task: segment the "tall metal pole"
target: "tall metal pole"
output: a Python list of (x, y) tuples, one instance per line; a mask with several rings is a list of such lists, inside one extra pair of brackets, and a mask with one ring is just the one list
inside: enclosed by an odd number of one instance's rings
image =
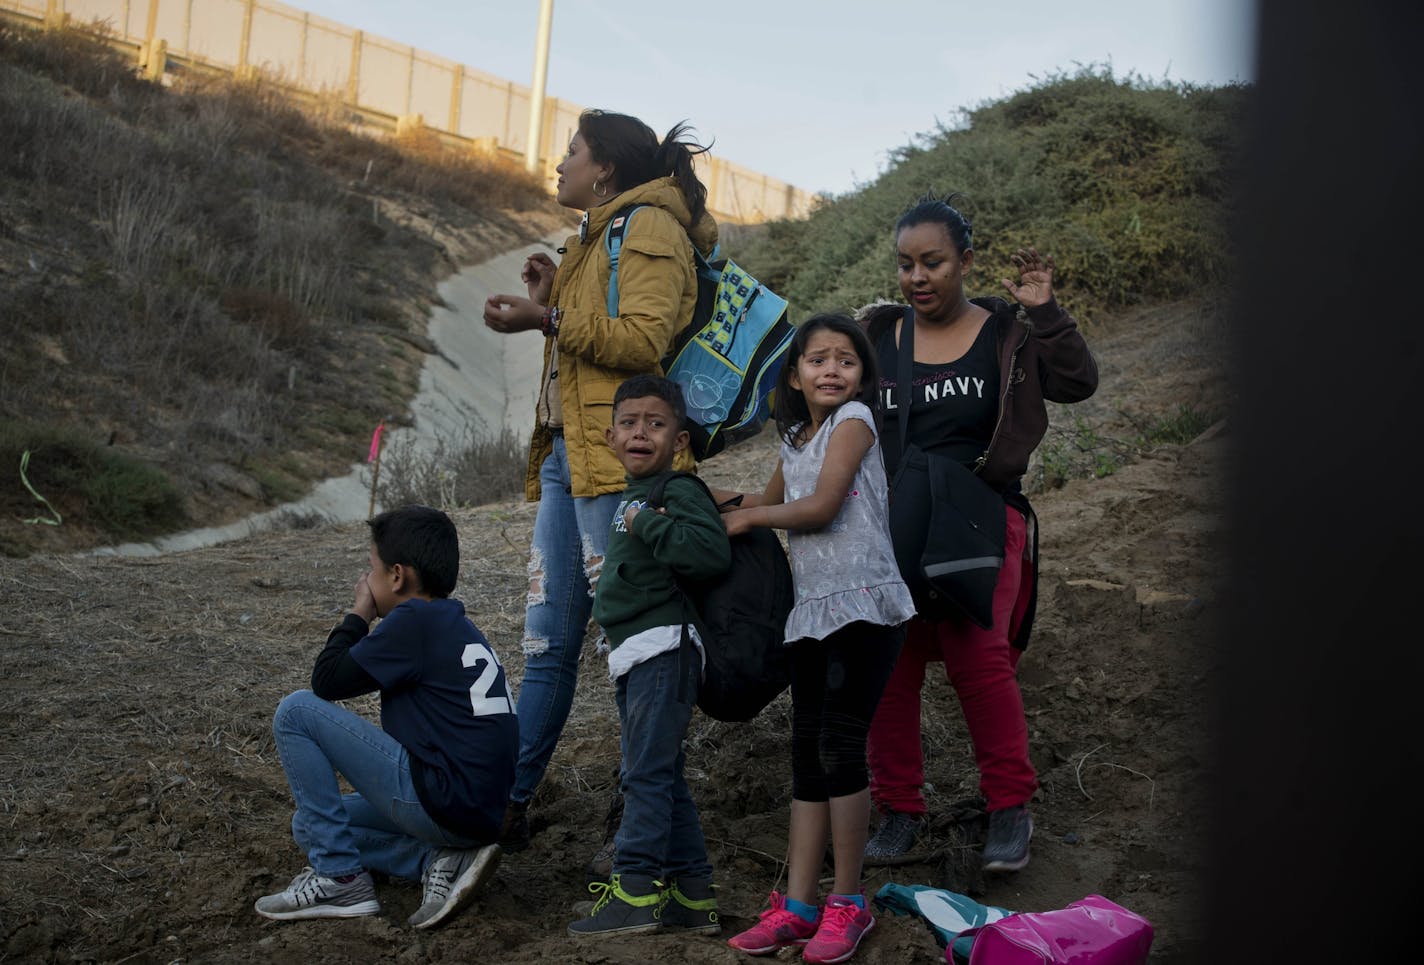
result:
[(527, 171), (533, 173), (537, 171), (543, 140), (543, 110), (553, 10), (553, 0), (541, 0), (532, 87), (525, 165)]

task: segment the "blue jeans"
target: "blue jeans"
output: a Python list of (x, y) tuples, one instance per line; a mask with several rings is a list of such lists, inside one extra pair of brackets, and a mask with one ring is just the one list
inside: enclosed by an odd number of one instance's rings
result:
[[(420, 880), (428, 855), (437, 847), (470, 848), (477, 842), (445, 830), (424, 809), (414, 788), (408, 752), (395, 738), (356, 713), (302, 690), (288, 695), (279, 704), (273, 719), (273, 734), (296, 807), (292, 820), (293, 837), (318, 875), (338, 877), (368, 869), (411, 880)], [(345, 777), (356, 793), (341, 794), (336, 771)]]
[[(697, 810), (684, 777), (685, 755), (683, 743), (699, 687), (700, 661), (695, 655), (682, 666), (678, 650), (668, 651), (636, 665), (616, 681), (616, 699), (620, 717), (624, 813), (615, 840), (614, 871), (670, 879), (681, 877), (710, 877), (712, 871)], [(687, 703), (678, 701), (679, 677), (686, 672)]]
[(571, 708), (577, 681), (578, 665), (614, 513), (622, 495), (617, 493), (593, 497), (573, 497), (564, 438), (557, 435), (540, 471), (541, 495), (535, 522), (529, 565), (529, 588), (523, 644), (525, 667), (519, 686), (516, 710), (520, 731), (520, 748), (511, 800), (528, 802), (544, 775)]

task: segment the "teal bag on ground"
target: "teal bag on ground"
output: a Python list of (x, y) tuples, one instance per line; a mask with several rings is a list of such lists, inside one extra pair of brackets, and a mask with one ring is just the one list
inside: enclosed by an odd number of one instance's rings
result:
[(953, 953), (966, 960), (972, 947), (973, 936), (959, 938), (960, 934), (972, 928), (978, 928), (1013, 915), (1012, 911), (994, 906), (985, 905), (959, 893), (929, 886), (886, 883), (874, 895), (875, 904), (886, 912), (902, 915), (914, 915), (924, 919), (935, 936), (937, 944), (948, 952), (953, 943)]
[[(691, 450), (699, 462), (734, 444), (760, 433), (771, 415), (773, 391), (796, 329), (788, 320), (788, 302), (765, 286), (730, 259), (720, 257), (720, 248), (708, 259), (693, 247), (699, 292), (691, 321), (674, 335), (673, 346), (661, 362), (665, 374), (682, 387), (688, 418)], [(610, 318), (619, 315), (618, 268), (620, 251), (629, 220), (641, 205), (616, 212), (604, 236), (611, 267), (606, 306)]]

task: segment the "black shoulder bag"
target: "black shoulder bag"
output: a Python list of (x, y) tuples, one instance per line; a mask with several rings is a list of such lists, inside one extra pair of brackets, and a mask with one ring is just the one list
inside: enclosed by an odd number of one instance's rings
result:
[(913, 310), (907, 306), (901, 326), (897, 376), (898, 421), (902, 454), (889, 491), (889, 523), (896, 560), (922, 619), (938, 620), (961, 613), (985, 630), (993, 627), (992, 600), (1006, 549), (1005, 503), (1002, 496), (958, 461), (936, 453), (929, 453), (908, 442), (913, 373)]

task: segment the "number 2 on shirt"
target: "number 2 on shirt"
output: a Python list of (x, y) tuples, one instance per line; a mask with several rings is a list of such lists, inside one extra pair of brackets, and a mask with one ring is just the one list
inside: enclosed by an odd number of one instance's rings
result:
[(489, 696), (489, 691), (494, 685), (498, 676), (499, 663), (492, 650), (484, 644), (472, 643), (465, 646), (462, 656), (462, 665), (466, 667), (476, 667), (483, 661), (484, 665), (470, 690), (472, 710), (474, 717), (514, 712), (508, 696)]

